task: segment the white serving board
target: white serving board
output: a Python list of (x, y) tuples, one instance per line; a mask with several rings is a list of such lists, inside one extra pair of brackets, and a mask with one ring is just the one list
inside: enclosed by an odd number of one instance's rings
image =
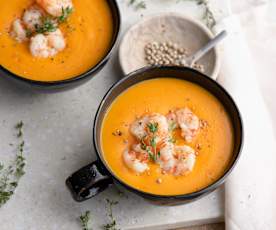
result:
[[(107, 198), (120, 201), (114, 209), (115, 216), (121, 229), (149, 229), (154, 230), (171, 228), (222, 221), (224, 210), (223, 191), (220, 189), (197, 201), (186, 205), (168, 207), (154, 206), (141, 198), (129, 193), (120, 197), (116, 188), (111, 188), (94, 198), (83, 203), (77, 203), (73, 201), (70, 194), (65, 186), (64, 181), (71, 173), (95, 159), (91, 142), (93, 120), (96, 110), (101, 99), (109, 87), (121, 77), (121, 73), (116, 52), (106, 67), (96, 77), (86, 84), (74, 90), (56, 94), (37, 94), (25, 91), (8, 82), (0, 77), (0, 161), (6, 162), (14, 157), (15, 147), (8, 144), (16, 142), (13, 127), (19, 120), (24, 120), (25, 126), (26, 156), (27, 160), (26, 175), (22, 178), (16, 193), (8, 203), (0, 209), (0, 230), (77, 230), (81, 228), (76, 218), (85, 210), (90, 210), (92, 215), (94, 229), (100, 229), (107, 220), (105, 208), (105, 199)], [(171, 4), (160, 0), (149, 4), (147, 10), (137, 12), (127, 7), (124, 1), (119, 1), (121, 6), (123, 27), (121, 31), (124, 31), (143, 14), (148, 14), (160, 11), (176, 11), (184, 13), (197, 15), (194, 4), (187, 3)]]

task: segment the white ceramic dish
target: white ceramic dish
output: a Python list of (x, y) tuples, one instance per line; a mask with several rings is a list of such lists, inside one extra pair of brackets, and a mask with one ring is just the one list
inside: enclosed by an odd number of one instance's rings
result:
[[(124, 36), (121, 42), (119, 50), (119, 59), (122, 70), (126, 74), (143, 67), (147, 65), (145, 58), (144, 48), (146, 44), (153, 41), (162, 42), (171, 41), (177, 43), (188, 51), (190, 55), (207, 43), (213, 36), (209, 29), (202, 24), (193, 19), (177, 13), (163, 13), (145, 18), (130, 28)], [(214, 79), (216, 79), (218, 75), (220, 67), (220, 61), (218, 48), (216, 47), (199, 60), (198, 63), (204, 65), (204, 73)]]

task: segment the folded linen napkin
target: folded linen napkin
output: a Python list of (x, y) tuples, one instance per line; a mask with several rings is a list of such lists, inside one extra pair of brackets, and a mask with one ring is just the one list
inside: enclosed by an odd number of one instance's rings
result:
[(220, 21), (215, 29), (218, 32), (224, 29), (228, 31), (228, 36), (222, 44), (222, 73), (218, 80), (232, 95), (240, 109), (244, 124), (244, 145), (241, 157), (237, 166), (227, 181), (225, 187), (225, 221), (227, 230), (276, 230), (276, 140), (273, 131), (271, 120), (258, 85), (254, 63), (242, 30), (238, 17), (232, 15)]

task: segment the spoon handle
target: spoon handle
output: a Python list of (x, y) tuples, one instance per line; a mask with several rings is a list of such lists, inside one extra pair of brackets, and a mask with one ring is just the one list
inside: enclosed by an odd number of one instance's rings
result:
[(186, 60), (187, 64), (190, 66), (191, 66), (198, 60), (207, 53), (221, 41), (222, 39), (226, 37), (227, 33), (224, 29), (222, 32), (221, 32), (212, 39), (204, 46), (201, 48)]

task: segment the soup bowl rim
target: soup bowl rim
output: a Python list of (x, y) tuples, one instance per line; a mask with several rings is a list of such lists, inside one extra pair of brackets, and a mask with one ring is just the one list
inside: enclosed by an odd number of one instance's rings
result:
[[(139, 195), (156, 199), (175, 199), (188, 200), (196, 198), (211, 192), (223, 184), (238, 162), (242, 151), (243, 145), (243, 123), (240, 111), (232, 96), (217, 82), (209, 77), (198, 71), (187, 67), (180, 67), (174, 66), (172, 67), (157, 66), (153, 67), (144, 67), (134, 71), (128, 74), (123, 78), (111, 86), (103, 98), (99, 106), (95, 116), (93, 128), (93, 142), (98, 161), (100, 161), (101, 166), (108, 171), (112, 178), (114, 180), (129, 190)], [(236, 111), (237, 117), (239, 122), (240, 130), (239, 129), (240, 135), (239, 144), (236, 156), (232, 160), (232, 161), (221, 177), (220, 177), (209, 185), (197, 191), (189, 193), (172, 195), (161, 195), (143, 191), (136, 188), (130, 185), (114, 173), (113, 171), (104, 158), (100, 145), (97, 140), (98, 131), (99, 133), (102, 130), (97, 130), (96, 128), (101, 116), (102, 116), (103, 108), (107, 98), (108, 98), (115, 88), (122, 84), (129, 79), (139, 75), (147, 71), (153, 70), (157, 68), (165, 70), (167, 69), (171, 69), (179, 71), (188, 70), (200, 75), (201, 77), (205, 78), (221, 90), (228, 98), (234, 107)], [(116, 96), (109, 105), (110, 106), (114, 101), (122, 92)], [(138, 84), (145, 80), (141, 80), (132, 85)], [(123, 90), (126, 90), (130, 87), (128, 87)], [(176, 78), (174, 77), (168, 77), (169, 78)], [(154, 78), (158, 80), (158, 77)]]

